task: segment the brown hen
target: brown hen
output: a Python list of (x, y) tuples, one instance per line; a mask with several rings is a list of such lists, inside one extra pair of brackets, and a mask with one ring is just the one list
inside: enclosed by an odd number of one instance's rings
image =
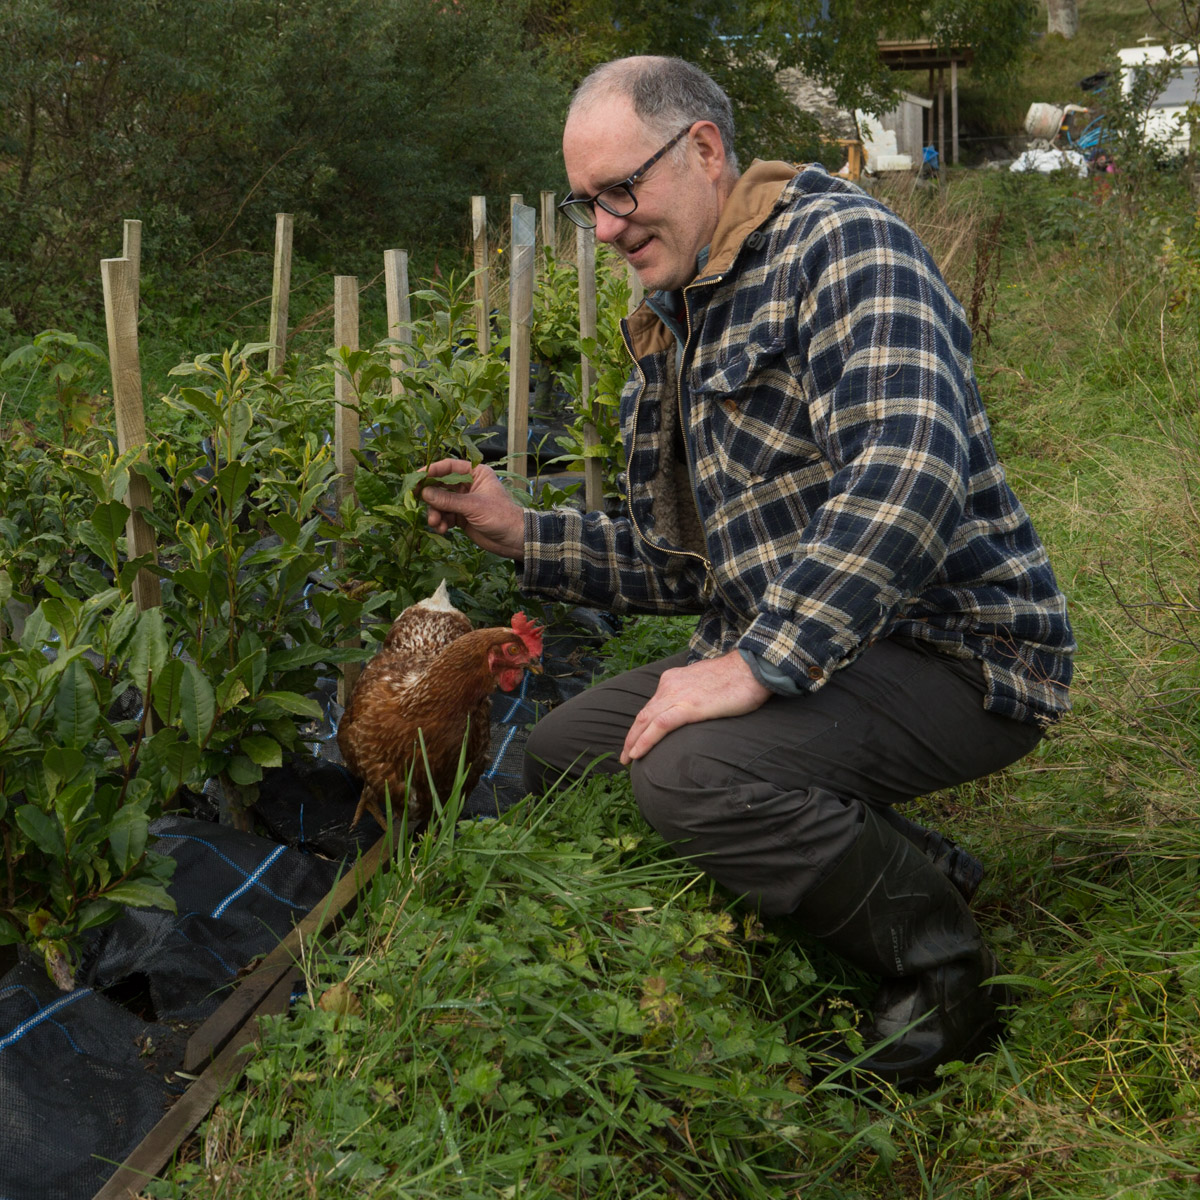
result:
[(451, 605), (444, 581), (432, 597), (408, 607), (395, 619), (377, 654), (365, 667), (352, 692), (339, 725), (337, 741), (348, 770), (364, 784), (353, 825), (368, 811), (384, 827), (384, 800), (389, 794), (394, 804), (404, 796), (410, 831), (423, 827), (430, 820), (433, 793), (446, 797), (455, 782), (461, 756), (467, 771), (465, 786), (468, 795), (486, 768), (490, 741), (490, 694), (497, 686), (509, 691), (518, 685), (526, 668), (536, 670), (542, 647), (541, 631), (522, 612), (514, 615), (511, 626), (473, 630), (469, 619)]

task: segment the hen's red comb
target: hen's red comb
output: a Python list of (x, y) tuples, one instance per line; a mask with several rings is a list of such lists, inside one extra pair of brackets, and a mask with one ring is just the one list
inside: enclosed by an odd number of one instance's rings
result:
[(524, 612), (517, 612), (512, 616), (511, 626), (521, 639), (529, 653), (531, 657), (539, 657), (542, 653), (542, 628), (530, 620)]

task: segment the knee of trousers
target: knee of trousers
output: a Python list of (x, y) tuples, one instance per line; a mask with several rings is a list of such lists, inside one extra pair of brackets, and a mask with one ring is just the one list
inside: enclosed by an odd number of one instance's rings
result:
[(630, 768), (634, 794), (643, 817), (666, 840), (676, 845), (685, 854), (737, 854), (737, 847), (759, 838), (803, 848), (803, 853), (811, 852), (834, 832), (839, 843), (841, 827), (852, 828), (861, 820), (858, 801), (837, 795), (802, 778), (784, 781), (765, 778), (755, 773), (753, 765), (727, 761), (714, 752), (712, 740), (702, 723), (673, 731)]
[(667, 841), (725, 887), (768, 915), (788, 914), (854, 842), (861, 819), (860, 803), (798, 780), (794, 787), (754, 776), (752, 771), (719, 761), (706, 752), (703, 732), (679, 739), (677, 730), (631, 767), (632, 786), (643, 818)]

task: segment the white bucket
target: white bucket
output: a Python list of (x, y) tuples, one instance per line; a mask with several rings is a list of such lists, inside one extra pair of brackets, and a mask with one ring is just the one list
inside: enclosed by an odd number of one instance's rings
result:
[(1053, 140), (1059, 133), (1065, 109), (1046, 103), (1032, 103), (1029, 109), (1025, 121), (1025, 129), (1028, 136), (1033, 139)]

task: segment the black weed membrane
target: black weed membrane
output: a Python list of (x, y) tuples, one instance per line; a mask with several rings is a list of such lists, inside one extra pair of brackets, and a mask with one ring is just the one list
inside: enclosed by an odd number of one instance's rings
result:
[(178, 1075), (188, 1031), (228, 997), (245, 965), (269, 951), (325, 896), (338, 875), (339, 864), (289, 849), (267, 839), (192, 818), (166, 817), (152, 824), (157, 851), (171, 855), (178, 864), (169, 890), (178, 910), (127, 909), (118, 920), (102, 928), (86, 948), (74, 991), (60, 992), (39, 963), (19, 963), (0, 983), (0, 1200), (87, 1200), (159, 1120), (186, 1084)]
[[(230, 996), (245, 968), (278, 945), (304, 916), (321, 904), (343, 869), (382, 835), (370, 816), (350, 828), (360, 788), (341, 763), (336, 744), (337, 707), (331, 680), (319, 694), (327, 716), (308, 733), (314, 752), (266, 773), (253, 811), (266, 836), (243, 833), (214, 821), (218, 806), (212, 796), (192, 797), (191, 816), (167, 815), (152, 824), (156, 851), (173, 856), (177, 866), (169, 889), (178, 911), (128, 908), (118, 920), (96, 932), (84, 951), (74, 990), (63, 993), (50, 981), (40, 962), (21, 962), (0, 979), (0, 1200), (90, 1200), (188, 1086), (178, 1073), (189, 1034)], [(596, 614), (580, 613), (579, 630), (546, 637), (542, 676), (526, 675), (520, 690), (492, 698), (492, 764), (463, 806), (464, 819), (495, 818), (523, 797), (522, 760), (529, 729), (548, 708), (586, 687), (599, 665), (593, 651), (614, 629)]]
[(0, 981), (0, 1185), (2, 1200), (70, 1200), (92, 1196), (165, 1112), (173, 1090), (145, 1066), (144, 1055), (156, 1038), (166, 1042), (172, 1031), (143, 1021), (86, 986), (64, 993), (53, 984), (39, 964), (19, 964)]

